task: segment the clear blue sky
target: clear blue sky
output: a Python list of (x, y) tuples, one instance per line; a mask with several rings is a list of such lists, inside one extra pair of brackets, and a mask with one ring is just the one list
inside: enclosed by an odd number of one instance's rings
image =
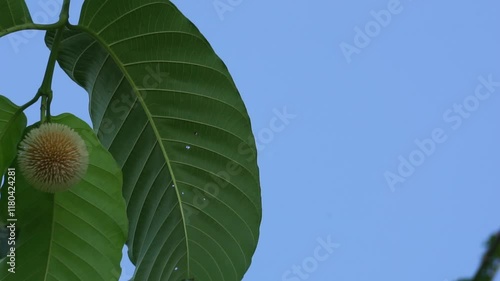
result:
[[(287, 281), (364, 281), (373, 280), (396, 281), (449, 281), (472, 275), (477, 268), (485, 239), (500, 227), (500, 85), (500, 3), (492, 0), (452, 2), (411, 0), (313, 1), (269, 1), (255, 0), (185, 1), (175, 0), (179, 7), (202, 31), (228, 66), (247, 105), (260, 149), (259, 165), (261, 169), (264, 213), (260, 242), (252, 265), (244, 280)], [(43, 34), (29, 33), (20, 45), (5, 39), (0, 41), (0, 92), (21, 105), (34, 95), (41, 82), (48, 54), (43, 44)], [(89, 121), (86, 94), (58, 70), (55, 82), (54, 114), (71, 112)], [(29, 0), (30, 9), (39, 22), (58, 20), (39, 3), (56, 3), (62, 0)], [(269, 123), (285, 110), (290, 116), (285, 127), (274, 128)], [(73, 0), (73, 22), (77, 22), (77, 11), (83, 1)], [(39, 114), (36, 108), (29, 111), (30, 122), (36, 122)], [(213, 3), (231, 10), (217, 13)], [(329, 241), (336, 245), (326, 249), (320, 247)], [(126, 266), (124, 275), (132, 273), (132, 267)]]

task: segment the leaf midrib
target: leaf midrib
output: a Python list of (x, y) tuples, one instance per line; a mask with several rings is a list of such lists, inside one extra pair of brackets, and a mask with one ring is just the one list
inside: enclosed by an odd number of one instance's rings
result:
[(2, 30), (0, 30), (0, 38), (14, 32), (25, 30), (40, 30), (39, 26), (33, 23), (27, 23), (20, 25), (16, 25), (12, 27), (7, 28)]
[[(161, 140), (161, 137), (151, 114), (138, 90), (137, 86), (124, 67), (123, 64), (119, 63), (120, 61), (117, 56), (106, 44), (99, 36), (98, 34), (88, 28), (84, 26), (78, 25), (67, 25), (70, 29), (83, 32), (91, 36), (95, 40), (106, 50), (132, 87), (136, 95), (138, 100), (139, 100), (148, 120), (151, 125), (157, 140)], [(182, 209), (183, 203), (180, 194), (176, 178), (171, 165), (170, 160), (167, 154), (165, 147), (161, 141), (158, 141), (158, 145), (160, 146), (172, 179), (175, 189), (177, 197), (179, 204), (179, 209), (181, 214), (185, 236), (186, 246), (187, 274), (188, 276), (191, 275), (190, 268), (190, 258), (189, 243), (186, 220), (183, 208)]]
[(52, 220), (51, 226), (49, 243), (48, 247), (47, 264), (45, 270), (44, 276), (44, 280), (47, 280), (50, 264), (52, 248), (52, 244), (54, 239), (53, 235), (54, 231), (55, 220), (54, 215), (55, 217), (55, 195), (51, 195), (52, 207), (51, 214)]

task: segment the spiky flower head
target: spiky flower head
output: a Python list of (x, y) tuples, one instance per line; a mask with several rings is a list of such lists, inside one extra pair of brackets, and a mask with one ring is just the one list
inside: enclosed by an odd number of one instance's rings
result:
[(66, 190), (78, 183), (85, 174), (88, 166), (88, 152), (85, 143), (78, 133), (66, 125), (53, 123), (44, 123), (37, 128), (32, 129), (21, 143), (18, 158), (20, 169), (28, 182), (34, 187), (39, 190), (52, 193)]

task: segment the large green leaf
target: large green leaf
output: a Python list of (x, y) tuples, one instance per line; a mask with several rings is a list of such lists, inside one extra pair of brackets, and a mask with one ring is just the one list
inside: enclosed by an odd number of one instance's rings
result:
[(24, 29), (32, 28), (34, 26), (28, 9), (24, 0), (0, 0), (0, 37), (12, 32)]
[[(89, 165), (88, 170), (82, 181), (68, 191), (54, 194), (44, 193), (31, 188), (17, 168), (15, 178), (15, 208), (16, 229), (15, 274), (8, 272), (10, 256), (0, 262), (0, 280), (25, 281), (109, 281), (118, 280), (121, 271), (120, 264), (123, 246), (125, 242), (127, 229), (126, 207), (121, 193), (122, 177), (120, 169), (108, 151), (102, 147), (90, 127), (84, 122), (71, 115), (64, 114), (51, 120), (56, 123), (66, 124), (76, 130), (86, 142), (89, 152)], [(0, 202), (0, 212), (4, 220), (14, 218), (7, 209), (9, 190), (7, 181), (2, 189), (2, 198)]]
[[(128, 244), (130, 258), (136, 266), (134, 281), (148, 281), (193, 279), (203, 281), (240, 281), (249, 266), (257, 244), (261, 219), (261, 200), (255, 143), (247, 110), (226, 67), (196, 27), (169, 1), (147, 0), (87, 0), (84, 4), (79, 25), (66, 32), (62, 42), (59, 63), (69, 76), (89, 92), (91, 117), (99, 138), (114, 156), (124, 172), (124, 192), (130, 224)], [(53, 37), (51, 33), (46, 40), (50, 47)]]
[(10, 100), (5, 97), (0, 95), (0, 179), (16, 156), (18, 143), (20, 142), (24, 130), (27, 124), (27, 120), (25, 114), (22, 112), (18, 112), (19, 107), (11, 102)]

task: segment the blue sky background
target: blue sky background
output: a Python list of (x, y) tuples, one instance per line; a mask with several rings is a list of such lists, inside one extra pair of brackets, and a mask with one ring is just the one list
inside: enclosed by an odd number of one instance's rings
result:
[[(492, 87), (490, 96), (478, 100), (474, 95), (482, 77), (500, 82), (500, 2), (489, 0), (451, 2), (412, 0), (313, 1), (213, 0), (192, 2), (175, 0), (179, 7), (199, 28), (228, 66), (247, 105), (260, 149), (259, 162), (261, 173), (264, 213), (260, 242), (251, 267), (244, 280), (294, 281), (373, 280), (396, 281), (450, 281), (471, 276), (478, 267), (485, 239), (500, 227), (500, 109), (500, 86)], [(35, 94), (41, 82), (48, 54), (41, 33), (25, 32), (21, 43), (12, 36), (0, 41), (0, 92), (22, 105)], [(59, 70), (55, 75), (53, 113), (71, 112), (89, 122), (86, 94)], [(27, 0), (34, 18), (41, 23), (56, 22), (58, 11), (52, 10), (62, 0)], [(388, 171), (397, 175), (401, 157), (408, 160), (411, 154), (419, 165), (412, 174), (390, 188), (384, 176)], [(357, 52), (347, 57), (339, 46), (348, 44), (355, 47), (356, 28), (364, 30), (367, 25), (371, 29), (370, 42), (358, 47)], [(447, 139), (426, 155), (419, 153), (415, 140), (430, 139), (436, 129)], [(269, 138), (270, 122), (283, 109), (293, 116), (282, 131), (273, 131)], [(377, 30), (372, 11), (392, 10), (391, 19)], [(323, 250), (320, 262), (314, 254), (322, 239), (341, 245), (330, 253)], [(72, 21), (76, 22), (82, 0), (72, 0)], [(28, 111), (30, 123), (38, 120), (38, 107)], [(462, 117), (453, 107), (466, 101), (467, 105)], [(133, 268), (125, 264), (123, 281), (132, 275)], [(232, 9), (218, 14), (213, 3)], [(302, 267), (303, 275), (293, 274), (294, 265)], [(484, 86), (479, 92), (485, 96), (490, 91)]]

